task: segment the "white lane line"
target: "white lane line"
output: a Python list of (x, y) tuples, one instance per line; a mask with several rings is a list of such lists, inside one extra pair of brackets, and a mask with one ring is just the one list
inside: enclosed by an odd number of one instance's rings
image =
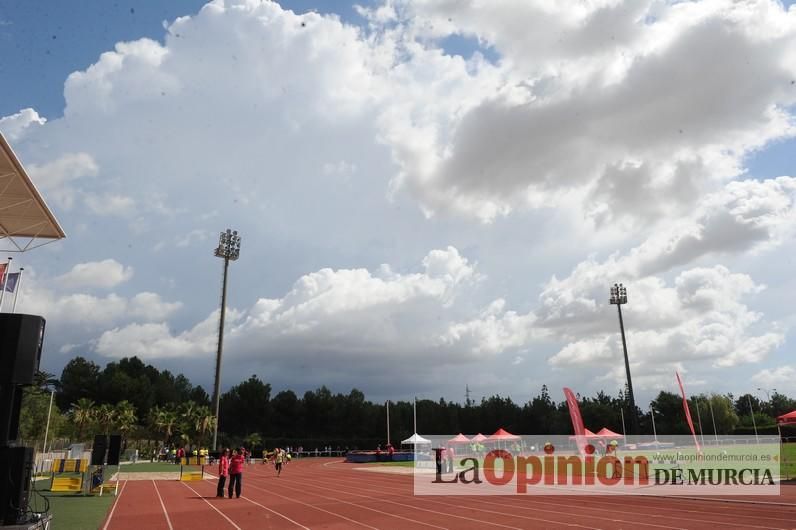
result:
[(372, 508), (338, 498), (328, 497), (317, 493), (307, 492), (307, 490), (288, 486), (282, 482), (279, 487), (289, 489), (304, 494), (310, 493), (309, 494), (338, 503), (348, 504), (357, 508), (374, 512), (391, 517), (400, 519), (425, 526), (446, 530), (446, 527), (439, 526), (414, 519)]
[(173, 526), (171, 522), (167, 511), (163, 501), (156, 484), (155, 480), (151, 480), (154, 487), (161, 505), (165, 517), (169, 528), (169, 530), (174, 530)]
[(320, 511), (346, 520), (357, 525), (376, 530), (380, 530), (376, 527), (374, 527), (349, 518), (341, 514), (333, 512), (299, 500), (281, 495), (272, 491), (249, 484), (248, 487), (260, 490), (269, 494), (280, 497), (294, 503), (299, 503), (312, 509)]
[(103, 530), (107, 530), (109, 526), (117, 505), (127, 485), (127, 481), (124, 482), (118, 496), (116, 498), (112, 507), (105, 525), (104, 524)]
[(292, 523), (297, 526), (306, 530), (310, 530), (309, 528), (293, 520), (288, 517), (253, 500), (245, 496), (241, 496), (241, 498), (266, 510)]
[(227, 516), (222, 512), (195, 490), (184, 482), (180, 482), (185, 486), (193, 492), (214, 510), (218, 513), (225, 519), (235, 528), (238, 530), (242, 530), (243, 529), (236, 524)]

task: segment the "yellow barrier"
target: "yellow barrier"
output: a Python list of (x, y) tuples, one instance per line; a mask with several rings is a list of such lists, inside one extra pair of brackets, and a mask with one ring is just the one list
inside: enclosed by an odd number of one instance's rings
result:
[(53, 476), (50, 491), (55, 492), (69, 492), (78, 493), (82, 491), (83, 479), (82, 475), (75, 477), (67, 477), (63, 476), (59, 477)]
[(181, 481), (199, 481), (203, 480), (203, 471), (190, 471), (182, 472), (180, 478)]
[(207, 465), (207, 457), (203, 456), (193, 456), (191, 457), (183, 457), (181, 460), (181, 465)]
[(84, 473), (88, 468), (88, 460), (82, 459), (54, 459), (52, 463), (51, 472), (54, 473), (77, 472)]

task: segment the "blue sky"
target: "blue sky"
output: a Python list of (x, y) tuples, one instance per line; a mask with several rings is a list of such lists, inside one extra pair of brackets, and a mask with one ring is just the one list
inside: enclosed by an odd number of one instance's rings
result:
[[(366, 21), (348, 1), (284, 1), (282, 8), (338, 16), (299, 19), (271, 5), (233, 9), (229, 0), (218, 11), (199, 16), (200, 0), (45, 2), (7, 0), (0, 5), (0, 78), (7, 79), (0, 102), (0, 124), (63, 223), (70, 238), (24, 257), (32, 272), (26, 307), (49, 314), (47, 368), (56, 373), (71, 355), (84, 354), (101, 362), (133, 353), (207, 383), (219, 265), (210, 254), (218, 230), (231, 226), (244, 234), (242, 258), (232, 267), (229, 384), (255, 370), (276, 386), (301, 390), (325, 383), (341, 391), (357, 385), (376, 398), (422, 395), (459, 397), (466, 383), (480, 396), (501, 389), (522, 399), (545, 383), (592, 390), (621, 388), (622, 372), (612, 307), (606, 305), (609, 277), (630, 283), (633, 303), (626, 315), (640, 396), (650, 397), (677, 367), (697, 391), (734, 391), (749, 384), (777, 386), (792, 373), (791, 273), (794, 133), (767, 112), (775, 107), (793, 121), (796, 26), (776, 2), (758, 1), (761, 13), (732, 12), (732, 2), (709, 4), (704, 25), (679, 15), (700, 3), (660, 6), (655, 23), (670, 24), (646, 43), (635, 26), (640, 3), (627, 1), (614, 11), (590, 13), (527, 0), (485, 10), (478, 3), (406, 2), (407, 11)], [(731, 29), (776, 23), (784, 33), (780, 40), (755, 39)], [(164, 21), (173, 31), (191, 31), (197, 40), (167, 38)], [(73, 113), (64, 117), (65, 96)]]

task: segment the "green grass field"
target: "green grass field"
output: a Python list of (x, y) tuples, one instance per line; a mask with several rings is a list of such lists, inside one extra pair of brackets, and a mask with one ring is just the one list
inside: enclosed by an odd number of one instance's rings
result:
[(112, 494), (107, 494), (100, 497), (96, 495), (92, 496), (58, 493), (53, 493), (40, 489), (49, 487), (49, 480), (36, 480), (36, 492), (31, 495), (31, 509), (38, 512), (44, 512), (49, 501), (49, 510), (53, 517), (52, 522), (52, 528), (63, 528), (73, 530), (96, 530), (101, 524), (115, 498)]

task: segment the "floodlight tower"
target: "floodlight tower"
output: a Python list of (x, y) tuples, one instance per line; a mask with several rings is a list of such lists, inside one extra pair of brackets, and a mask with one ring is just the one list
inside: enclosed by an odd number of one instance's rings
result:
[(220, 407), (220, 378), (226, 303), (228, 269), (229, 263), (238, 259), (240, 252), (241, 238), (235, 230), (228, 229), (220, 234), (219, 243), (214, 253), (215, 257), (224, 258), (222, 291), (218, 338), (218, 343), (215, 372), (214, 391), (214, 395), (215, 423), (213, 435), (213, 450), (217, 451), (217, 441)]
[(617, 305), (620, 328), (626, 372), (629, 402), (630, 406), (631, 422), (631, 434), (638, 434), (638, 420), (637, 416), (633, 389), (624, 328), (621, 306), (627, 303), (627, 289), (621, 283), (612, 285), (610, 292), (610, 304)]

